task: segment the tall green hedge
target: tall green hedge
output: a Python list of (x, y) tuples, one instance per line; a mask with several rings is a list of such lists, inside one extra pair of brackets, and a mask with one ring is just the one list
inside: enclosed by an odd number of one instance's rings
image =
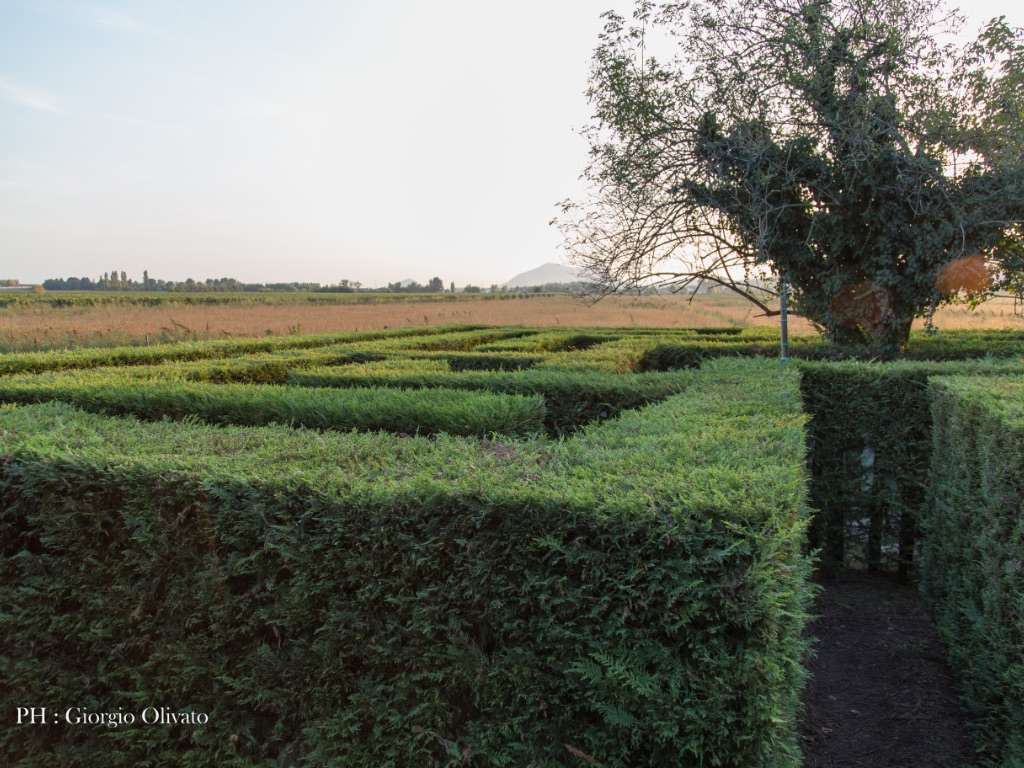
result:
[(390, 360), (341, 367), (292, 370), (288, 380), (297, 386), (317, 388), (386, 387), (463, 389), (526, 396), (543, 396), (545, 408), (545, 425), (552, 436), (571, 434), (578, 426), (615, 417), (626, 410), (639, 407), (679, 392), (691, 384), (692, 378), (685, 372), (638, 374), (619, 374), (590, 370), (563, 370), (539, 367), (516, 371), (467, 370), (452, 372), (443, 360)]
[(117, 415), (132, 415), (148, 420), (193, 418), (216, 424), (259, 425), (275, 423), (300, 427), (340, 430), (384, 430), (408, 434), (445, 432), (461, 435), (484, 435), (492, 432), (522, 436), (544, 431), (545, 409), (541, 396), (439, 389), (416, 390), (395, 388), (324, 389), (246, 384), (214, 384), (205, 382), (144, 380), (135, 369), (106, 369), (99, 371), (61, 373), (0, 378), (0, 402), (37, 403), (58, 400), (95, 412)]
[(931, 465), (929, 513), (924, 517), (924, 591), (930, 601), (939, 630), (948, 647), (953, 668), (961, 680), (965, 700), (972, 711), (978, 743), (984, 751), (987, 765), (1011, 767), (1024, 765), (1024, 378), (981, 379), (962, 377), (940, 377), (931, 381), (935, 430)]
[(810, 542), (821, 551), (822, 566), (829, 568), (850, 563), (874, 568), (896, 565), (900, 573), (907, 574), (920, 538), (919, 518), (923, 514), (932, 442), (929, 377), (963, 371), (985, 377), (1024, 373), (1024, 364), (1018, 361), (985, 360), (957, 362), (907, 361), (888, 363), (846, 361), (825, 363), (798, 361), (805, 409), (812, 417), (808, 430), (812, 504), (816, 511)]
[[(10, 766), (464, 766), (799, 766), (794, 727), (806, 644), (801, 634), (809, 592), (804, 536), (807, 519), (803, 424), (795, 370), (737, 361), (697, 373), (699, 386), (559, 442), (297, 432), (278, 427), (236, 428), (101, 417), (57, 403), (0, 409), (0, 632), (4, 678), (0, 707), (46, 706), (54, 719), (47, 725), (0, 730), (0, 752)], [(202, 725), (97, 727), (62, 723), (67, 708), (136, 714), (158, 706), (209, 717)]]
[[(658, 339), (647, 345), (633, 367), (638, 371), (661, 371), (699, 366), (702, 361), (719, 357), (780, 357), (778, 333), (758, 328), (745, 330), (738, 334), (708, 333), (714, 329), (696, 329), (697, 335), (693, 338)], [(979, 330), (938, 332), (916, 331), (912, 334), (908, 348), (900, 356), (901, 361), (957, 361), (990, 358), (1010, 359), (1020, 358), (1024, 347), (1024, 332), (1010, 331)], [(817, 336), (799, 336), (790, 338), (790, 356), (798, 360), (818, 361), (866, 360), (864, 348), (827, 343)]]
[[(171, 343), (148, 346), (106, 348), (8, 354), (0, 355), (0, 375), (114, 366), (154, 364), (170, 361), (188, 361), (218, 359), (289, 350), (309, 350), (345, 343), (354, 345), (371, 341), (398, 340), (408, 337), (443, 335), (445, 327), (409, 328), (320, 335), (298, 335), (259, 339), (235, 339), (216, 341)], [(448, 326), (448, 332), (465, 331), (482, 326)]]

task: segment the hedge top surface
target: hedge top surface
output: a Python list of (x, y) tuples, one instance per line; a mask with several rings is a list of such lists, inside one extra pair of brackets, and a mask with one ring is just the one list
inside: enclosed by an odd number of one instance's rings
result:
[(803, 429), (808, 417), (801, 412), (798, 372), (775, 361), (720, 359), (705, 364), (686, 393), (589, 427), (565, 445), (569, 474), (611, 495), (629, 488), (653, 496), (687, 499), (687, 503), (717, 507), (728, 502), (740, 504), (732, 510), (746, 517), (754, 510), (739, 508), (759, 495), (752, 489), (744, 490), (745, 485), (758, 482), (774, 492), (799, 493), (804, 478), (794, 467), (803, 470), (804, 452)]
[(611, 373), (607, 371), (576, 368), (567, 370), (546, 366), (513, 371), (468, 370), (455, 372), (449, 368), (447, 361), (434, 359), (390, 359), (353, 364), (339, 367), (319, 367), (295, 372), (293, 379), (300, 383), (317, 379), (325, 381), (332, 378), (338, 381), (351, 380), (364, 385), (385, 385), (398, 382), (402, 385), (412, 385), (465, 388), (534, 390), (553, 386), (594, 387), (643, 393), (648, 390), (667, 391), (682, 391), (691, 381), (684, 372)]
[(540, 474), (545, 453), (530, 449), (531, 443), (509, 443), (508, 453), (502, 447), (504, 443), (440, 435), (432, 437), (403, 437), (377, 432), (325, 432), (274, 425), (263, 427), (214, 426), (194, 420), (145, 422), (131, 417), (110, 417), (82, 411), (70, 405), (54, 401), (33, 406), (0, 406), (0, 445), (7, 451), (25, 450), (54, 459), (68, 456), (76, 462), (107, 466), (146, 466), (146, 471), (260, 478), (267, 481), (304, 480), (336, 487), (367, 485), (388, 486), (417, 479), (444, 477), (446, 485), (469, 486), (480, 473), (504, 482), (520, 481), (522, 473)]
[(90, 348), (26, 353), (0, 354), (0, 375), (103, 366), (160, 362), (171, 360), (192, 360), (225, 358), (256, 353), (280, 352), (297, 349), (311, 349), (341, 344), (357, 344), (391, 339), (397, 341), (403, 338), (457, 332), (467, 332), (487, 326), (453, 326), (428, 328), (417, 327), (314, 335), (301, 335), (248, 339), (231, 339), (195, 342), (179, 342), (146, 346), (126, 346), (106, 348)]
[[(91, 415), (58, 403), (0, 409), (0, 451), (9, 455), (24, 451), (56, 461), (144, 468), (145, 472), (182, 473), (210, 478), (239, 475), (270, 483), (310, 484), (328, 494), (332, 488), (360, 494), (405, 493), (436, 497), (476, 495), (526, 499), (535, 493), (602, 514), (707, 514), (744, 520), (759, 509), (762, 516), (782, 506), (800, 505), (801, 477), (792, 468), (801, 466), (803, 445), (797, 370), (773, 362), (736, 360), (714, 364), (694, 375), (694, 387), (659, 404), (640, 409), (563, 441), (458, 438), (440, 434), (434, 438), (355, 433), (324, 433), (280, 427), (215, 427), (197, 423), (147, 422)], [(769, 403), (768, 409), (755, 406), (760, 400)]]
[(981, 408), (1004, 423), (1007, 428), (1024, 431), (1024, 376), (1019, 375), (981, 378), (963, 375), (933, 377), (929, 382), (933, 389), (942, 390), (958, 397), (968, 399), (972, 405)]

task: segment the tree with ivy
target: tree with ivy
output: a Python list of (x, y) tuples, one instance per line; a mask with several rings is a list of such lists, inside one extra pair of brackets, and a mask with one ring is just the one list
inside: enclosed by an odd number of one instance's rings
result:
[(770, 290), (783, 277), (789, 282), (794, 308), (838, 342), (865, 344), (886, 355), (906, 344), (912, 322), (946, 302), (974, 300), (1022, 285), (1024, 251), (1024, 34), (996, 18), (970, 43), (952, 42), (964, 19), (935, 0), (693, 0), (689, 2), (638, 2), (632, 22), (610, 12), (593, 60), (589, 94), (595, 122), (585, 133), (591, 144), (588, 199), (565, 203), (559, 220), (569, 257), (602, 292), (620, 292), (659, 283), (682, 291), (708, 283), (725, 285), (774, 315)]

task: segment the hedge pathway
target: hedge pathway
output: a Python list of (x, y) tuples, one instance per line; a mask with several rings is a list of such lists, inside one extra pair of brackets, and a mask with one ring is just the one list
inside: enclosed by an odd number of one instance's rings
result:
[(973, 765), (973, 752), (966, 735), (968, 718), (959, 705), (954, 682), (926, 606), (915, 585), (896, 584), (892, 576), (847, 572), (836, 578), (819, 581), (823, 588), (813, 611), (817, 617), (808, 630), (817, 639), (815, 656), (809, 664), (812, 675), (805, 692), (805, 711), (801, 728), (805, 768), (962, 768)]

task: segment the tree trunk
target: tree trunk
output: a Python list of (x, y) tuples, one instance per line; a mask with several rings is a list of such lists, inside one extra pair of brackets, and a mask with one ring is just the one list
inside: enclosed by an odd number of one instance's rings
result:
[(869, 346), (873, 356), (888, 360), (896, 357), (907, 349), (913, 321), (913, 312), (904, 312), (899, 315), (900, 319), (885, 323), (873, 336), (869, 341)]
[(835, 325), (826, 327), (826, 335), (829, 341), (838, 345), (860, 348), (870, 357), (885, 360), (891, 360), (907, 349), (913, 320), (913, 314), (907, 314), (905, 318), (897, 322), (882, 324), (871, 332), (860, 326), (854, 327)]

